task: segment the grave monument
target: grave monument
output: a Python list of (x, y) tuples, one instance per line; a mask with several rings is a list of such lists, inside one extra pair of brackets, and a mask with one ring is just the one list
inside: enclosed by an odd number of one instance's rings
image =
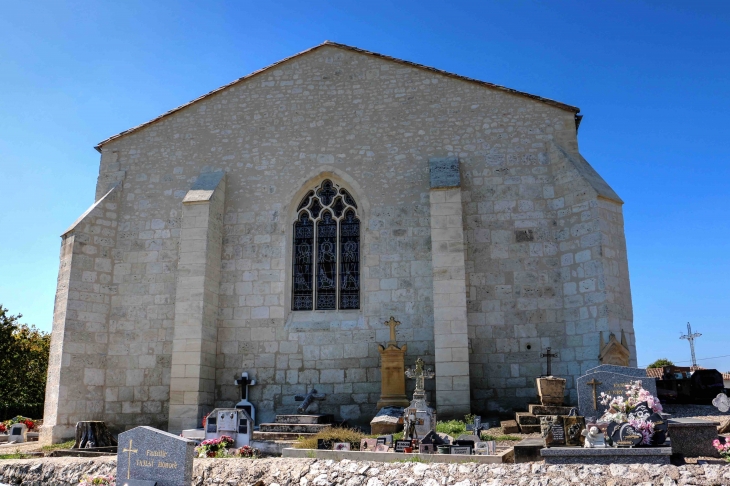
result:
[(398, 348), (396, 337), (396, 326), (402, 324), (391, 316), (389, 321), (384, 324), (390, 328), (390, 338), (386, 346), (378, 345), (378, 349), (381, 357), (381, 396), (376, 406), (378, 409), (386, 407), (406, 407), (409, 403), (405, 393), (405, 354), (407, 350), (407, 343)]
[(156, 481), (158, 486), (178, 486), (191, 483), (195, 443), (187, 439), (147, 426), (141, 426), (119, 434), (118, 438), (119, 446), (117, 454), (117, 485), (129, 480), (147, 480)]
[(425, 379), (434, 379), (435, 373), (430, 369), (424, 369), (424, 361), (419, 357), (416, 361), (415, 367), (405, 371), (405, 375), (409, 378), (415, 379), (415, 387), (412, 400), (409, 405), (404, 411), (404, 425), (408, 420), (418, 438), (423, 437), (436, 427), (436, 412), (428, 404), (426, 399), (425, 384)]

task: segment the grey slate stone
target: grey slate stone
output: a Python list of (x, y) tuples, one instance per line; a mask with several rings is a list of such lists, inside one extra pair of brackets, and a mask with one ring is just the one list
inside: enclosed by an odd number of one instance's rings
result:
[(447, 188), (460, 187), (460, 182), (459, 161), (457, 157), (447, 157), (443, 158), (433, 158), (429, 159), (430, 169), (430, 184), (432, 189), (441, 188)]
[(626, 367), (614, 365), (609, 365), (605, 364), (588, 370), (585, 374), (588, 374), (602, 371), (632, 376), (639, 378), (644, 378), (648, 376), (645, 368), (638, 368)]
[(117, 470), (117, 482), (121, 484), (128, 479), (150, 480), (157, 481), (158, 486), (176, 486), (186, 484), (191, 484), (195, 443), (194, 442), (166, 432), (146, 426), (141, 426), (122, 433), (118, 437)]
[[(600, 404), (600, 393), (603, 392), (613, 396), (625, 396), (625, 390), (624, 385), (628, 384), (633, 381), (641, 380), (643, 388), (655, 396), (657, 395), (656, 386), (656, 380), (636, 376), (605, 371), (598, 371), (581, 376), (577, 380), (578, 407), (581, 416), (599, 418), (605, 411), (607, 407)], [(596, 388), (597, 402), (596, 400), (597, 409), (593, 407), (593, 387), (587, 384), (594, 379), (601, 383)]]
[(540, 454), (544, 459), (546, 464), (663, 464), (670, 464), (670, 457), (672, 453), (672, 447), (665, 447), (609, 448), (554, 447), (541, 449)]

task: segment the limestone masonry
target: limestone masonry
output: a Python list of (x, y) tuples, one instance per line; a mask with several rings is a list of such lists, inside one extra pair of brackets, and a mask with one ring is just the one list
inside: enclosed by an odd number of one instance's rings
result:
[(388, 319), (396, 317), (398, 343), (407, 344), (406, 366), (411, 368), (419, 355), (437, 374), (429, 384), (429, 400), (442, 418), (522, 407), (536, 395), (534, 378), (546, 372), (539, 353), (549, 347), (560, 354), (553, 362), (553, 373), (566, 378), (571, 402), (576, 402), (575, 378), (599, 364), (600, 332), (625, 333), (632, 367), (637, 365), (621, 200), (577, 151), (578, 108), (528, 94), (329, 42), (245, 77), (147, 123), (99, 143), (101, 157), (95, 204), (62, 235), (43, 441), (72, 437), (77, 420), (104, 420), (115, 432), (146, 424), (174, 432), (198, 426), (204, 413), (236, 404), (241, 395), (233, 380), (246, 370), (258, 383), (249, 389), (259, 422), (271, 422), (275, 413), (294, 413), (294, 396), (315, 388), (327, 398), (316, 405), (319, 411), (353, 423), (367, 423), (374, 416), (381, 389), (378, 345), (389, 341)]

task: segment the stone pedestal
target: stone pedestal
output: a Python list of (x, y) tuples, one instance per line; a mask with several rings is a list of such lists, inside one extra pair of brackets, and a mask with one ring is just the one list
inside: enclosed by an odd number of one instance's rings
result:
[(542, 405), (556, 405), (558, 406), (563, 404), (565, 387), (566, 385), (566, 380), (562, 378), (551, 377), (543, 377), (537, 379), (537, 387), (541, 402)]
[(410, 404), (405, 393), (405, 366), (404, 359), (407, 345), (404, 345), (400, 348), (394, 344), (390, 344), (386, 347), (379, 345), (379, 350), (381, 357), (381, 394), (380, 399), (377, 403), (377, 408), (394, 407), (406, 407)]

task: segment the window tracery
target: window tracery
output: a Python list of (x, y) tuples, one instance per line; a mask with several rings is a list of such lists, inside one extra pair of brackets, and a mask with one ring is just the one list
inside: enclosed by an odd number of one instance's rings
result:
[(292, 261), (292, 311), (311, 310), (360, 309), (359, 293), (360, 287), (360, 221), (357, 216), (357, 204), (349, 192), (328, 180), (324, 180), (316, 189), (308, 192), (298, 206), (298, 217), (294, 224)]

